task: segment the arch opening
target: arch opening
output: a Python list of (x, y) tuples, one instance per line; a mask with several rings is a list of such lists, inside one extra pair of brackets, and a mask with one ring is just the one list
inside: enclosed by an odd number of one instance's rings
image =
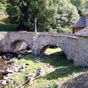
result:
[(57, 45), (53, 45), (49, 44), (49, 45), (44, 46), (41, 51), (40, 53), (44, 55), (54, 55), (59, 53), (63, 53), (63, 52), (61, 48), (56, 46)]
[(20, 54), (18, 53), (31, 53), (32, 51), (29, 45), (23, 40), (17, 40), (15, 41), (11, 44), (11, 46), (12, 52)]
[[(67, 57), (62, 48), (58, 47), (59, 46), (48, 44), (50, 45), (47, 45), (42, 48), (40, 53), (45, 57), (48, 57), (46, 58), (50, 61), (45, 61), (45, 62), (50, 64), (53, 65), (58, 66), (58, 64), (61, 65), (65, 63), (65, 62), (68, 63)], [(53, 60), (56, 64), (54, 64), (52, 63), (52, 59), (55, 59)], [(60, 61), (62, 63), (59, 63)], [(57, 63), (57, 62), (58, 62), (58, 63)]]

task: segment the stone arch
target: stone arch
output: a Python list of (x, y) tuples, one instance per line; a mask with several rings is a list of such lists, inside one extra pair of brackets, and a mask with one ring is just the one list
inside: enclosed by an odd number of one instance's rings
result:
[(62, 50), (63, 54), (64, 52), (62, 47), (55, 44), (49, 44), (42, 46), (42, 48), (40, 50), (40, 54), (44, 54), (44, 53), (47, 49), (48, 48), (60, 48)]
[(10, 46), (13, 53), (14, 52), (22, 50), (27, 49), (33, 50), (32, 49), (32, 48), (30, 44), (24, 40), (14, 40), (11, 44)]
[(40, 54), (42, 54), (47, 50), (45, 49), (52, 47), (50, 48), (58, 47), (55, 45), (50, 44), (43, 46), (41, 50), (40, 49)]

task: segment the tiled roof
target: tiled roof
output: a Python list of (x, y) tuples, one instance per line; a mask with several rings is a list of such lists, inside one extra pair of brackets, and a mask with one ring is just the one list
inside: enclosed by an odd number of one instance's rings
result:
[(86, 25), (86, 16), (82, 16), (77, 23), (76, 23), (71, 27), (85, 27)]

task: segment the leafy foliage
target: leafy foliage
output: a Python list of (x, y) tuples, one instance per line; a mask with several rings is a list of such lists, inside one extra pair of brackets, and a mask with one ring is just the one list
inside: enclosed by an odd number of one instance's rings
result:
[[(70, 27), (73, 23), (79, 19), (79, 17), (77, 9), (70, 3), (65, 0), (61, 0), (63, 1), (59, 1), (58, 6), (58, 11), (56, 21), (56, 28), (58, 29), (60, 29), (56, 31), (58, 31), (61, 29)], [(65, 4), (64, 5), (64, 3), (65, 3)]]
[(5, 15), (6, 11), (6, 0), (0, 0), (0, 13), (3, 14), (4, 13)]
[(10, 16), (11, 22), (12, 24), (12, 22), (19, 23), (18, 28), (18, 29), (25, 30), (34, 31), (34, 21), (36, 17), (37, 19), (38, 32), (39, 31), (54, 31), (59, 32), (60, 29), (66, 28), (71, 26), (74, 22), (78, 20), (79, 17), (78, 12), (75, 6), (72, 5), (69, 0), (51, 0), (53, 1), (49, 0), (31, 0), (33, 1), (27, 0), (8, 0), (8, 4), (9, 2), (8, 6), (7, 11)]
[(75, 5), (78, 11), (80, 16), (81, 16), (85, 14), (85, 10), (87, 6), (88, 8), (88, 0), (70, 0), (73, 5)]

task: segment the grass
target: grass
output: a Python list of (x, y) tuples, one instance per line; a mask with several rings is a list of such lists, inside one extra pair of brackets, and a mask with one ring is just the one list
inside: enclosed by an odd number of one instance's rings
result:
[(16, 25), (14, 24), (0, 24), (0, 31), (17, 31), (15, 29)]
[(59, 33), (70, 34), (72, 33), (72, 29), (70, 28), (63, 28), (56, 31)]
[(0, 15), (0, 24), (5, 24), (5, 23), (8, 18), (8, 16), (6, 15)]
[(11, 24), (10, 25), (9, 20), (7, 15), (0, 15), (0, 31), (17, 31), (15, 29), (16, 25), (15, 24)]
[[(49, 54), (45, 56), (46, 55), (42, 56), (36, 56), (30, 55), (22, 57), (17, 63), (27, 63), (29, 64), (28, 68), (26, 68), (24, 72), (20, 73), (16, 73), (12, 75), (12, 76), (16, 82), (17, 83), (16, 86), (20, 85), (20, 83), (21, 85), (23, 81), (24, 83), (24, 79), (25, 75), (29, 74), (27, 73), (33, 73), (31, 72), (35, 71), (40, 68), (45, 66), (46, 65), (51, 64), (55, 69), (56, 70), (52, 72), (47, 74), (46, 76), (38, 78), (39, 79), (34, 80), (32, 84), (26, 85), (28, 86), (24, 88), (45, 88), (45, 85), (46, 87), (49, 83), (51, 86), (54, 86), (57, 82), (59, 85), (59, 83), (67, 80), (68, 79), (73, 77), (73, 75), (81, 72), (83, 68), (81, 67), (75, 67), (71, 61), (67, 60), (66, 56), (62, 53), (60, 49), (55, 49), (55, 53), (54, 55), (54, 50), (52, 49), (48, 49), (47, 51)], [(35, 62), (38, 61), (39, 59), (40, 63)], [(52, 88), (56, 88), (57, 87), (50, 87)], [(58, 54), (57, 52), (58, 50)]]
[(55, 53), (62, 51), (60, 48), (54, 48), (56, 49), (50, 48), (48, 48), (45, 52), (46, 55), (49, 55)]

